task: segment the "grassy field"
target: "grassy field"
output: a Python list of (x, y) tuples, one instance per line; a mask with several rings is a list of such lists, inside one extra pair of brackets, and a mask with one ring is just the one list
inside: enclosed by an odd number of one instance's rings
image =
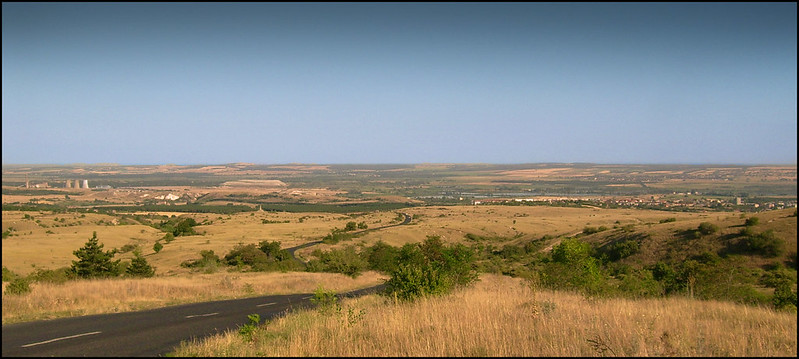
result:
[[(13, 211), (3, 211), (3, 230), (13, 226), (15, 235), (3, 239), (2, 261), (4, 266), (18, 274), (27, 274), (38, 268), (53, 269), (68, 266), (76, 259), (72, 252), (82, 246), (95, 230), (106, 250), (130, 244), (140, 246), (149, 263), (156, 267), (157, 275), (171, 275), (189, 272), (179, 264), (199, 257), (200, 250), (212, 250), (221, 256), (239, 243), (248, 244), (263, 241), (280, 241), (283, 249), (318, 240), (335, 228), (344, 228), (348, 221), (364, 222), (371, 228), (392, 224), (398, 212), (374, 212), (357, 215), (318, 213), (260, 212), (224, 215), (210, 214), (181, 214), (193, 218), (198, 222), (210, 220), (210, 224), (194, 227), (200, 235), (177, 237), (156, 254), (152, 245), (165, 234), (152, 227), (140, 224), (119, 225), (119, 217), (100, 214), (60, 214)], [(519, 244), (548, 235), (556, 238), (581, 233), (585, 227), (618, 227), (631, 225), (652, 235), (651, 245), (672, 245), (676, 233), (697, 227), (703, 221), (717, 222), (722, 228), (722, 234), (736, 233), (744, 221), (741, 216), (753, 216), (736, 212), (698, 213), (668, 212), (650, 210), (577, 208), (530, 206), (449, 206), (445, 207), (418, 207), (401, 210), (414, 218), (410, 225), (369, 232), (351, 241), (333, 245), (321, 244), (297, 251), (298, 257), (307, 258), (313, 250), (335, 248), (350, 244), (371, 245), (379, 241), (395, 246), (423, 241), (427, 235), (438, 235), (447, 243), (466, 243), (465, 234), (496, 238), (497, 244)], [(796, 217), (788, 217), (792, 210), (757, 213), (762, 220), (758, 227), (773, 227), (780, 236), (788, 240), (788, 248), (796, 248)], [(599, 243), (612, 231), (586, 238)], [(125, 260), (132, 259), (132, 254), (126, 253), (116, 257)], [(666, 218), (676, 218), (675, 222), (659, 223)], [(26, 220), (25, 215), (34, 216)]]
[[(76, 259), (72, 252), (82, 246), (95, 232), (105, 250), (120, 248), (126, 244), (139, 245), (150, 264), (156, 267), (159, 275), (169, 275), (188, 272), (179, 265), (185, 260), (196, 259), (200, 250), (212, 250), (221, 256), (239, 243), (248, 244), (267, 240), (281, 242), (283, 249), (320, 239), (334, 228), (342, 228), (350, 221), (366, 222), (369, 227), (376, 227), (390, 222), (397, 215), (392, 212), (377, 212), (355, 217), (338, 214), (316, 213), (281, 213), (261, 212), (226, 215), (206, 214), (177, 214), (192, 217), (198, 222), (208, 220), (211, 224), (194, 227), (200, 235), (176, 237), (174, 241), (164, 245), (164, 249), (157, 253), (152, 249), (155, 242), (163, 237), (164, 233), (150, 226), (139, 224), (120, 225), (118, 216), (98, 214), (61, 214), (13, 211), (2, 211), (3, 231), (11, 227), (14, 235), (3, 239), (2, 261), (4, 266), (19, 274), (28, 274), (36, 268), (53, 269), (71, 265), (71, 261)], [(131, 253), (116, 256), (124, 260), (133, 258)], [(276, 222), (290, 221), (288, 223), (272, 223), (264, 224), (264, 220)], [(25, 219), (26, 214), (34, 219)]]
[(410, 303), (400, 303), (375, 295), (342, 301), (340, 312), (324, 313), (315, 309), (297, 312), (260, 326), (251, 342), (234, 332), (185, 343), (173, 353), (177, 356), (432, 356), (738, 356), (797, 356), (797, 323), (795, 314), (711, 301), (700, 302), (683, 298), (640, 300), (611, 299), (597, 300), (570, 293), (539, 290), (519, 279), (485, 274), (475, 286), (446, 296), (429, 298)]

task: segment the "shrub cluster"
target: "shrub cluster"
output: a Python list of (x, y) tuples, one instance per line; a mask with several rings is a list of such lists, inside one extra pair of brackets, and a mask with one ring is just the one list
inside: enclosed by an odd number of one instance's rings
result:
[(702, 235), (708, 235), (716, 233), (719, 229), (720, 228), (716, 225), (712, 223), (708, 222), (703, 222), (699, 224), (698, 228), (698, 232)]
[[(193, 227), (199, 225), (193, 218), (189, 217), (184, 218), (178, 217), (174, 217), (164, 220), (157, 224), (151, 224), (151, 226), (162, 231), (167, 232), (167, 235), (171, 234), (173, 237), (193, 235), (197, 234)], [(166, 242), (172, 241), (170, 239)]]
[(317, 250), (313, 253), (319, 259), (312, 259), (307, 264), (307, 270), (311, 272), (324, 272), (341, 273), (355, 278), (368, 268), (369, 262), (356, 252), (356, 248), (352, 244), (340, 249), (333, 249), (329, 251), (322, 252)]
[(445, 246), (439, 236), (428, 236), (423, 243), (407, 244), (400, 248), (397, 258), (397, 266), (386, 283), (386, 294), (404, 300), (412, 300), (421, 296), (446, 294), (456, 287), (469, 285), (478, 279), (475, 263), (475, 255), (472, 249), (460, 244)]
[(271, 242), (267, 241), (262, 241), (256, 247), (256, 244), (238, 245), (233, 248), (224, 258), (225, 263), (239, 267), (249, 266), (251, 271), (283, 271), (296, 270), (301, 268), (300, 264), (294, 260), (287, 250), (281, 249), (280, 242), (275, 241)]
[(221, 259), (215, 254), (213, 250), (203, 250), (199, 252), (201, 259), (188, 260), (184, 261), (180, 265), (185, 268), (191, 268), (200, 269), (207, 273), (215, 273), (218, 267), (221, 263)]
[(784, 252), (784, 246), (785, 242), (774, 234), (773, 230), (769, 230), (759, 233), (755, 233), (752, 231), (743, 231), (740, 233), (744, 234), (743, 242), (747, 250), (765, 257), (776, 257), (782, 255)]
[(608, 230), (607, 226), (593, 227), (585, 226), (582, 233), (588, 235)]
[(552, 249), (550, 261), (544, 263), (540, 273), (540, 280), (545, 286), (556, 289), (578, 290), (593, 295), (599, 294), (607, 290), (605, 276), (600, 267), (600, 261), (593, 256), (594, 252), (590, 244), (568, 237)]

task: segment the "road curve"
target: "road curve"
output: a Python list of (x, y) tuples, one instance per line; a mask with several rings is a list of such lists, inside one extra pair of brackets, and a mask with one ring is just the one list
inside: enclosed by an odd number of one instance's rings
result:
[[(413, 218), (406, 213), (401, 213), (405, 218), (403, 222), (396, 224), (384, 226), (353, 232), (351, 233), (356, 234), (388, 228), (409, 224)], [(320, 240), (316, 241), (309, 242), (298, 246), (287, 248), (286, 249), (295, 261), (296, 260), (302, 262), (295, 256), (295, 252), (300, 249), (309, 247), (323, 242)]]
[[(184, 340), (204, 337), (237, 328), (248, 322), (247, 315), (257, 313), (263, 320), (273, 318), (291, 309), (312, 307), (310, 300), (313, 294), (294, 294), (265, 296), (251, 298), (187, 304), (136, 312), (96, 315), (13, 324), (2, 326), (2, 356), (162, 356), (172, 351)], [(340, 294), (339, 297), (351, 297), (376, 292), (383, 289), (385, 284)]]

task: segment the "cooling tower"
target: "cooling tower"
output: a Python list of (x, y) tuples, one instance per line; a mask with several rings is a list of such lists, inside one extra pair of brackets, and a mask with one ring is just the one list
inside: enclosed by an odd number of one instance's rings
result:
[(89, 189), (89, 187), (88, 180), (84, 179), (83, 181), (83, 185), (82, 188)]
[(72, 183), (71, 180), (66, 180), (65, 187), (66, 188), (70, 188), (72, 187)]

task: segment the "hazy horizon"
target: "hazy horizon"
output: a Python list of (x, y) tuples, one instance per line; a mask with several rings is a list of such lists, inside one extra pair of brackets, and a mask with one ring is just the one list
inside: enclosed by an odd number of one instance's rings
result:
[(797, 163), (606, 163), (584, 162), (523, 162), (513, 163), (509, 162), (505, 163), (493, 162), (421, 162), (395, 163), (391, 162), (355, 163), (331, 163), (311, 162), (307, 163), (297, 162), (269, 163), (264, 163), (241, 161), (236, 162), (216, 163), (118, 163), (108, 162), (86, 163), (77, 162), (71, 163), (3, 163), (2, 166), (217, 166), (243, 164), (247, 164), (261, 166), (271, 166), (306, 165), (310, 166), (327, 165), (362, 165), (366, 166), (373, 165), (384, 165), (388, 166), (393, 165), (405, 166), (410, 165), (506, 165), (510, 166), (517, 165), (584, 165), (611, 166), (615, 165), (624, 166), (626, 165), (633, 166), (639, 165), (644, 166), (665, 166), (674, 165), (678, 166), (682, 165), (693, 166), (797, 166)]
[(527, 163), (785, 165), (797, 164), (797, 3), (13, 3), (2, 3), (2, 164), (56, 165), (110, 163), (129, 165), (257, 163), (261, 164), (523, 164)]

